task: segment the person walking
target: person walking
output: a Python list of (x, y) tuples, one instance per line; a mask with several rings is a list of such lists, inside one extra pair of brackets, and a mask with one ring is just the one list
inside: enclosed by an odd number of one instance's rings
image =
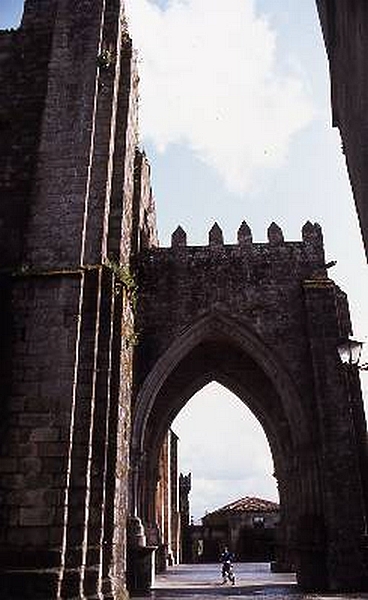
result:
[(225, 546), (220, 558), (220, 562), (222, 563), (222, 579), (223, 579), (222, 583), (225, 584), (229, 580), (233, 586), (235, 583), (235, 576), (233, 570), (233, 565), (234, 555), (228, 550), (227, 546)]

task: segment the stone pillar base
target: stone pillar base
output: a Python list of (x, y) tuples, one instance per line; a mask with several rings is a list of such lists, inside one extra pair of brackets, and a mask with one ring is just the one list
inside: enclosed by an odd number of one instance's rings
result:
[(295, 566), (291, 563), (278, 560), (277, 560), (270, 562), (270, 566), (271, 572), (276, 573), (291, 573), (295, 572)]
[(160, 544), (157, 548), (157, 550), (155, 558), (156, 571), (157, 573), (161, 573), (165, 571), (167, 567), (166, 547), (164, 544)]
[(144, 594), (148, 594), (153, 586), (155, 573), (155, 558), (156, 546), (147, 546), (145, 533), (143, 525), (139, 517), (130, 517), (128, 521), (128, 543), (127, 566), (127, 587), (131, 595)]
[(305, 592), (321, 592), (329, 590), (328, 575), (326, 565), (326, 556), (324, 551), (301, 549), (298, 554), (296, 573), (298, 586)]
[(128, 558), (127, 581), (128, 589), (131, 595), (148, 594), (153, 586), (154, 580), (154, 559), (156, 547), (144, 546), (130, 549)]

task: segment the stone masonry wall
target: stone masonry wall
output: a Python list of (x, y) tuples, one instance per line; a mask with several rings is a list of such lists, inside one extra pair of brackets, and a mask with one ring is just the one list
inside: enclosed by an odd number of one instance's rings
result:
[[(0, 499), (2, 519), (0, 533), (0, 587), (3, 598), (56, 598), (125, 595), (127, 490), (134, 339), (134, 278), (130, 273), (133, 232), (133, 205), (147, 204), (143, 191), (135, 190), (135, 166), (137, 141), (137, 77), (132, 47), (126, 28), (122, 0), (91, 2), (26, 0), (21, 29), (0, 34), (0, 122), (1, 165), (0, 172), (0, 242), (2, 248), (1, 343), (0, 375), (2, 430), (0, 445)], [(16, 109), (9, 119), (10, 97)]]
[(156, 221), (156, 212), (154, 199), (150, 181), (150, 166), (147, 158), (144, 152), (137, 150), (136, 154), (134, 170), (135, 186), (135, 194), (133, 208), (132, 241), (132, 254), (138, 257), (141, 251), (151, 247), (155, 247), (159, 245)]
[[(346, 297), (327, 275), (321, 231), (319, 225), (304, 224), (300, 242), (286, 242), (280, 228), (273, 224), (268, 228), (268, 243), (254, 243), (248, 225), (243, 223), (238, 232), (238, 245), (224, 245), (221, 229), (215, 224), (209, 234), (209, 246), (186, 246), (186, 233), (179, 227), (173, 234), (171, 248), (152, 248), (141, 254), (138, 271), (139, 299), (137, 324), (141, 339), (137, 351), (137, 395), (137, 415), (145, 405), (149, 413), (143, 429), (148, 466), (142, 465), (144, 487), (154, 466), (151, 456), (164, 428), (188, 398), (192, 382), (204, 375), (224, 377), (241, 390), (242, 399), (262, 417), (273, 455), (281, 502), (281, 511), (285, 528), (282, 533), (287, 548), (294, 553), (299, 583), (306, 589), (365, 589), (367, 576), (362, 546), (352, 541), (361, 539), (366, 513), (364, 481), (367, 458), (362, 452), (366, 428), (362, 408), (361, 392), (357, 381), (350, 382), (339, 361), (337, 347), (340, 340), (348, 336), (351, 330)], [(251, 331), (277, 361), (273, 378), (277, 382), (284, 368), (295, 391), (289, 397), (285, 383), (276, 389), (262, 371), (262, 358), (252, 366), (252, 354), (238, 348), (237, 328)], [(150, 516), (143, 486), (140, 498), (142, 517), (150, 525)], [(234, 330), (234, 342), (229, 331), (216, 327), (216, 316), (221, 323), (222, 315)], [(212, 316), (203, 339), (195, 325)], [(192, 337), (185, 356), (186, 334), (192, 330), (198, 339), (196, 347)], [(352, 398), (358, 402), (357, 411), (351, 407)], [(324, 546), (324, 530), (328, 540), (328, 547)]]
[[(37, 154), (47, 87), (47, 68), (50, 55), (51, 37), (50, 29), (41, 24), (38, 28), (29, 26), (16, 31), (0, 31), (0, 217), (0, 267), (14, 266), (21, 263), (24, 244), (24, 236), (30, 209), (32, 188), (34, 180), (37, 161)], [(48, 14), (50, 21), (55, 17), (50, 3)]]
[[(275, 349), (289, 365), (291, 370), (307, 361), (306, 323), (300, 318), (304, 301), (301, 281), (318, 276), (324, 277), (326, 273), (321, 231), (318, 225), (307, 224), (303, 230), (303, 242), (286, 242), (280, 229), (271, 225), (268, 244), (253, 243), (250, 232), (245, 225), (239, 230), (239, 245), (224, 245), (221, 241), (211, 243), (206, 247), (188, 247), (177, 240), (175, 232), (171, 249), (161, 248), (151, 250), (142, 256), (139, 282), (142, 313), (137, 328), (142, 331), (143, 343), (138, 349), (141, 354), (141, 368), (139, 372), (142, 378), (181, 330), (213, 307), (221, 308), (230, 314), (248, 321), (269, 345)], [(301, 382), (301, 388), (310, 386), (303, 372), (294, 372), (295, 377)], [(302, 357), (300, 361), (291, 360), (295, 353)]]
[(367, 254), (368, 246), (368, 178), (366, 166), (368, 158), (368, 74), (367, 66), (368, 44), (368, 6), (365, 0), (341, 0), (337, 2), (329, 0), (317, 0), (318, 7), (329, 61), (331, 81), (331, 97), (333, 121), (333, 125), (339, 128), (342, 139), (342, 149), (345, 154), (363, 239)]
[[(77, 274), (64, 280), (57, 277), (45, 277), (41, 283), (39, 277), (15, 278), (11, 292), (12, 323), (8, 342), (11, 348), (10, 367), (11, 378), (6, 396), (2, 397), (3, 432), (1, 438), (1, 506), (2, 524), (0, 541), (2, 569), (21, 568), (50, 568), (60, 565), (64, 515), (64, 492), (66, 484), (70, 420), (70, 406), (75, 376), (76, 349), (75, 344), (80, 286), (80, 278)], [(49, 591), (57, 588), (57, 573), (49, 571)], [(32, 581), (23, 585), (27, 594), (27, 585), (32, 585)], [(6, 582), (3, 586), (5, 594), (7, 587)]]

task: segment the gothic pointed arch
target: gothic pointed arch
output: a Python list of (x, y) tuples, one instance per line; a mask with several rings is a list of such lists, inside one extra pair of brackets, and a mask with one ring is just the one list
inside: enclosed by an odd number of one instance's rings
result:
[[(134, 451), (143, 451), (147, 431), (147, 425), (154, 409), (156, 399), (162, 391), (165, 384), (185, 359), (197, 348), (214, 341), (239, 349), (244, 355), (251, 358), (262, 372), (268, 384), (272, 384), (275, 393), (279, 396), (288, 425), (293, 433), (295, 445), (308, 444), (310, 435), (308, 421), (304, 412), (302, 399), (285, 364), (262, 340), (252, 326), (243, 319), (234, 318), (222, 310), (216, 308), (205, 313), (192, 325), (182, 332), (159, 359), (145, 380), (138, 393), (134, 412), (132, 434), (132, 446)], [(222, 380), (228, 388), (240, 388), (240, 383), (231, 382), (231, 376), (220, 370), (216, 375), (213, 371), (199, 374), (197, 378), (188, 382), (184, 395), (170, 411), (170, 415), (178, 413), (190, 396), (207, 383), (209, 377)], [(226, 358), (222, 357), (221, 362), (226, 366)], [(267, 415), (263, 415), (262, 422), (267, 421)], [(258, 408), (258, 413), (263, 412)]]
[[(316, 477), (316, 460), (313, 450), (313, 434), (298, 389), (281, 358), (265, 344), (250, 323), (243, 319), (235, 318), (222, 309), (215, 308), (201, 315), (197, 321), (183, 331), (158, 360), (142, 385), (136, 400), (132, 428), (132, 455), (131, 508), (134, 513), (142, 516), (146, 523), (152, 518), (160, 448), (170, 424), (189, 399), (209, 382), (215, 380), (236, 394), (250, 409), (262, 425), (269, 443), (283, 505), (291, 504), (289, 498), (297, 495), (293, 486), (300, 485), (305, 474), (313, 481)], [(309, 493), (310, 498), (306, 502), (313, 505), (317, 504), (314, 488)], [(307, 456), (308, 462), (301, 458)]]

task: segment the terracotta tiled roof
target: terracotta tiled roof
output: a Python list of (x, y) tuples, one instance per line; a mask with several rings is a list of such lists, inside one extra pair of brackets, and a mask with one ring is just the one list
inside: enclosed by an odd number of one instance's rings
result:
[(279, 512), (279, 504), (271, 501), (259, 498), (246, 496), (246, 497), (240, 499), (226, 505), (212, 512), (207, 514), (205, 518), (208, 516), (215, 515), (230, 513), (259, 512), (267, 513), (274, 512)]

